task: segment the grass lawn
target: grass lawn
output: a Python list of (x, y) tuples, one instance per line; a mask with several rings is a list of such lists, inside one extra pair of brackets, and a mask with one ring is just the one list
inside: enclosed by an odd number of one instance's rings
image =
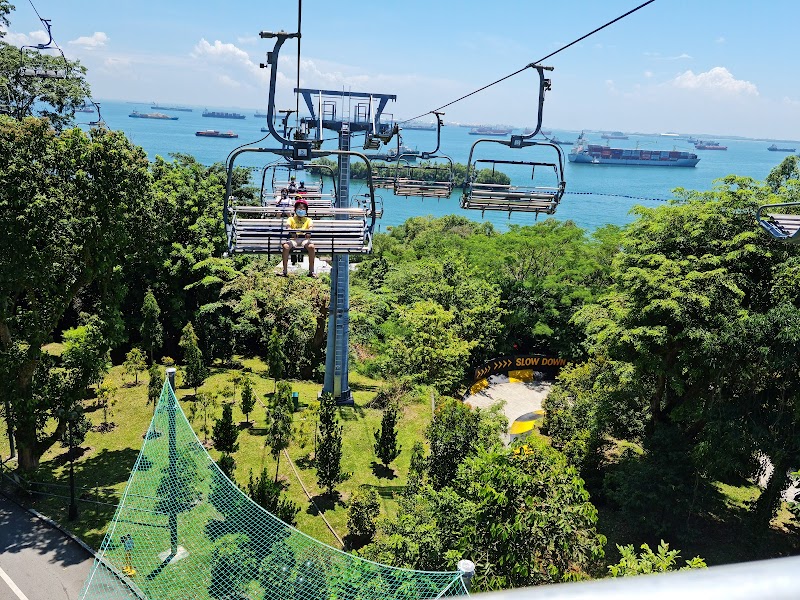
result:
[[(352, 473), (348, 479), (337, 487), (338, 497), (332, 501), (323, 496), (316, 483), (316, 473), (308, 458), (313, 449), (313, 440), (302, 449), (298, 440), (294, 440), (288, 450), (306, 487), (314, 498), (309, 501), (283, 455), (280, 460), (279, 477), (288, 484), (287, 496), (302, 508), (297, 518), (300, 530), (331, 545), (339, 545), (318, 514), (321, 510), (341, 538), (347, 534), (347, 503), (352, 493), (361, 485), (374, 486), (381, 496), (383, 514), (394, 514), (397, 507), (397, 493), (405, 484), (413, 442), (424, 439), (423, 433), (432, 416), (429, 402), (412, 403), (402, 407), (398, 437), (403, 451), (388, 470), (377, 463), (373, 451), (373, 432), (379, 429), (382, 415), (380, 410), (364, 408), (381, 383), (352, 373), (350, 382), (356, 406), (339, 408), (339, 420), (343, 427), (343, 470)], [(82, 487), (81, 497), (101, 503), (80, 502), (80, 518), (73, 522), (67, 522), (67, 501), (61, 498), (38, 499), (34, 504), (37, 509), (67, 526), (94, 548), (99, 546), (140, 449), (152, 415), (152, 406), (147, 406), (147, 373), (141, 374), (138, 385), (132, 385), (119, 366), (113, 368), (106, 378), (119, 387), (108, 420), (116, 424), (113, 430), (105, 433), (90, 431), (75, 463), (76, 484)], [(239, 450), (234, 456), (237, 466), (234, 478), (241, 487), (246, 487), (250, 468), (258, 475), (264, 467), (273, 477), (276, 465), (265, 442), (265, 412), (258, 401), (249, 419), (255, 424), (249, 428), (243, 426), (239, 439)], [(234, 370), (216, 368), (198, 391), (218, 397), (218, 405), (209, 411), (207, 422), (209, 433), (213, 422), (222, 414), (222, 402), (232, 399)], [(68, 463), (66, 449), (56, 445), (44, 455), (35, 477), (37, 481), (66, 486), (68, 482)], [(266, 365), (258, 359), (244, 359), (238, 372), (250, 372), (257, 398), (267, 404), (275, 382), (266, 375)], [(308, 416), (304, 408), (306, 402), (316, 398), (321, 386), (313, 382), (291, 381), (293, 390), (299, 392), (301, 408), (294, 416), (295, 427)], [(182, 387), (179, 375), (177, 396), (185, 413), (190, 416), (195, 390)], [(103, 424), (103, 411), (91, 400), (86, 403), (87, 414), (95, 426)], [(202, 412), (192, 422), (199, 439), (204, 440)], [(244, 422), (245, 418), (238, 407), (241, 385), (236, 388), (237, 405), (234, 409), (234, 420)], [(42, 489), (59, 494), (69, 494), (66, 487), (55, 488), (47, 486)], [(7, 438), (3, 434), (1, 450), (8, 456)], [(209, 452), (215, 460), (220, 454), (213, 449)]]

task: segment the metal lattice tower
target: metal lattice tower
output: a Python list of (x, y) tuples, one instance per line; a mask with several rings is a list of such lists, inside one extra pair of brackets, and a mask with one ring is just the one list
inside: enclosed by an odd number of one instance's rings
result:
[(248, 498), (219, 468), (198, 440), (175, 397), (170, 383), (166, 381), (140, 452), (79, 599), (84, 600), (184, 600), (237, 599), (268, 600), (321, 600), (331, 598), (342, 600), (429, 599), (466, 594), (462, 572), (428, 572), (395, 568), (368, 561), (320, 542), (287, 525)]

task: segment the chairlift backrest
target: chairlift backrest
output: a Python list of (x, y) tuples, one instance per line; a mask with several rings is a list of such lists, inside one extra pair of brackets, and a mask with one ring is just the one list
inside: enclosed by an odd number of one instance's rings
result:
[(800, 243), (800, 202), (768, 204), (760, 207), (757, 212), (757, 222), (762, 228), (774, 238), (791, 243)]

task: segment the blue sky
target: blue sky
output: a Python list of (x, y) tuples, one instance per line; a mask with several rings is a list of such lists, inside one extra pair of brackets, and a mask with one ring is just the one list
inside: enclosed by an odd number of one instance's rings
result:
[[(798, 0), (770, 0), (759, 3), (742, 0), (658, 0), (644, 9), (544, 62), (555, 68), (545, 106), (545, 125), (554, 128), (661, 132), (670, 131), (800, 140), (800, 79), (797, 66), (796, 33), (800, 7)], [(542, 57), (634, 7), (641, 2), (578, 0), (559, 2), (532, 0), (379, 2), (352, 0), (337, 3), (303, 0), (301, 86), (397, 94), (399, 100), (387, 109), (397, 117), (407, 118), (431, 110)], [(52, 19), (54, 37), (69, 56), (85, 63), (95, 98), (264, 109), (267, 95), (267, 69), (258, 69), (273, 41), (258, 39), (259, 30), (297, 29), (297, 3), (285, 1), (91, 0), (33, 0), (42, 17)], [(525, 125), (535, 123), (535, 72), (529, 71), (445, 110), (447, 121)], [(28, 0), (17, 0), (6, 41), (17, 45), (38, 41), (42, 29)], [(289, 90), (295, 82), (297, 44), (288, 41), (281, 53), (279, 107), (294, 106)]]

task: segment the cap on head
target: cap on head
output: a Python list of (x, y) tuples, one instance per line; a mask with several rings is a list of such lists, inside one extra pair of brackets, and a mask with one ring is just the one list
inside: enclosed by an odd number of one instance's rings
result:
[(295, 208), (299, 207), (300, 206), (304, 206), (307, 210), (308, 208), (308, 204), (305, 200), (301, 199), (297, 199), (295, 203)]

